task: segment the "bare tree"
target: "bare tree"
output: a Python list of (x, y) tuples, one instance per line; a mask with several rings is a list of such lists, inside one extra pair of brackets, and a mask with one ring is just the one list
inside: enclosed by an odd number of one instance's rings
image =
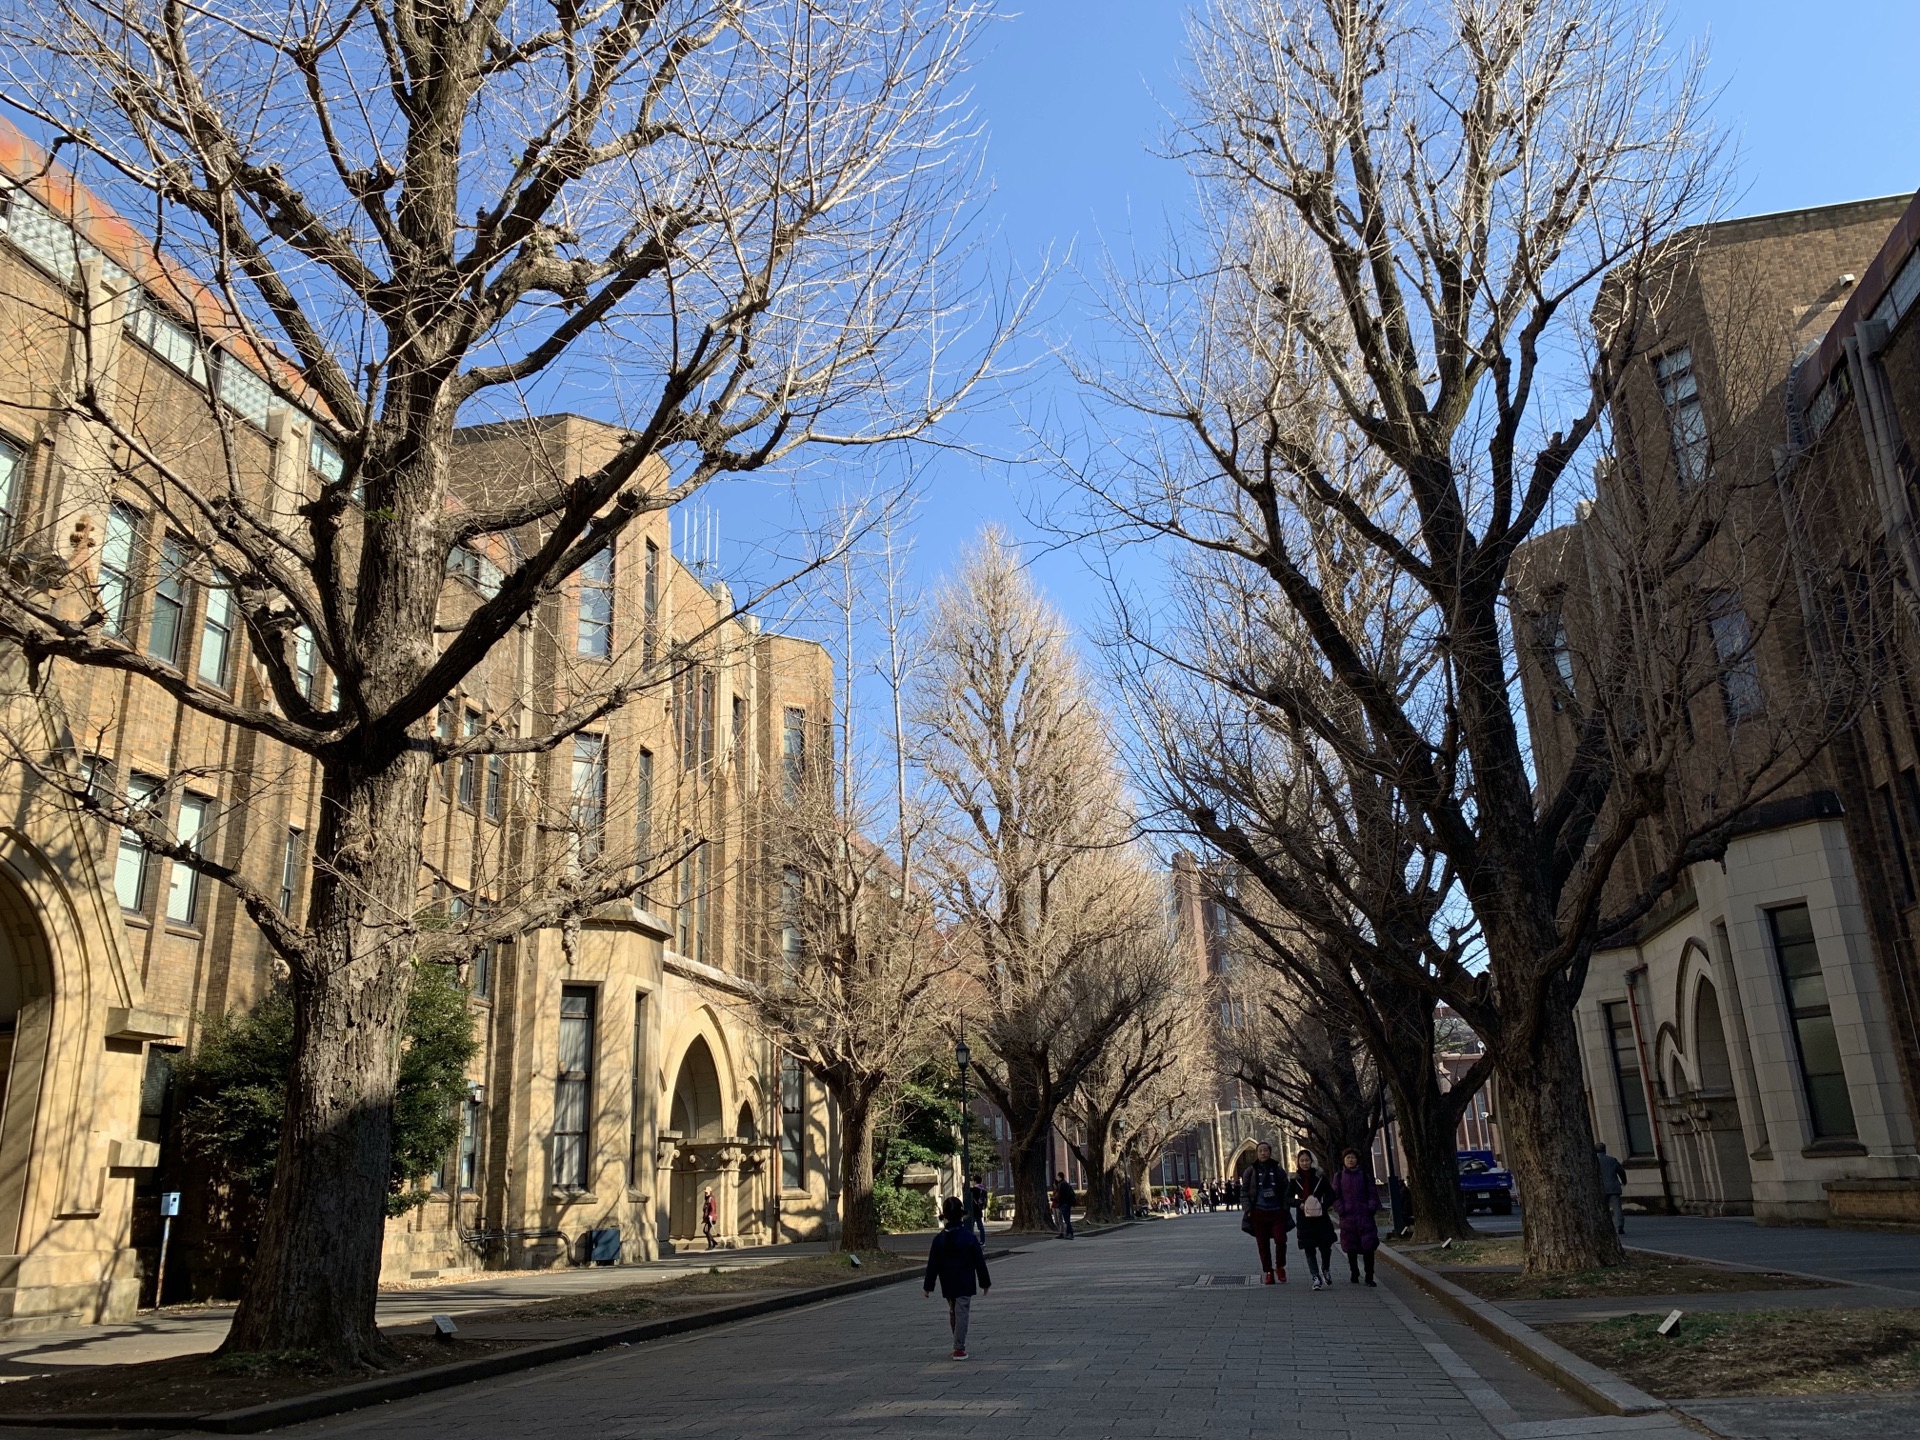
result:
[(1380, 1073), (1345, 1014), (1324, 1004), (1319, 995), (1274, 966), (1242, 963), (1226, 986), (1230, 1020), (1220, 1035), (1221, 1065), (1228, 1077), (1247, 1087), (1266, 1111), (1291, 1121), (1325, 1165), (1333, 1166), (1347, 1147), (1367, 1157), (1384, 1117), (1385, 1090)]
[[(675, 504), (717, 476), (774, 466), (815, 446), (871, 446), (921, 434), (943, 416), (991, 360), (999, 331), (958, 368), (948, 344), (966, 302), (944, 283), (963, 241), (971, 133), (951, 84), (984, 8), (967, 0), (619, 0), (582, 7), (517, 0), (434, 6), (57, 1), (7, 22), (0, 98), (53, 135), (95, 188), (147, 220), (158, 246), (129, 266), (77, 265), (74, 315), (86, 364), (11, 403), (83, 438), (37, 580), (0, 582), (0, 633), (30, 657), (132, 674), (201, 713), (310, 758), (321, 774), (314, 889), (304, 917), (282, 917), (270, 896), (240, 890), (247, 912), (288, 964), (298, 1019), (285, 1136), (262, 1239), (226, 1349), (313, 1352), (340, 1366), (379, 1360), (374, 1304), (403, 976), (416, 947), (422, 806), (435, 766), (471, 756), (542, 755), (673, 674), (678, 656), (577, 696), (521, 733), (436, 734), (435, 711), (502, 641), (641, 516)], [(233, 702), (117, 639), (94, 585), (107, 506), (116, 491), (139, 495), (202, 564), (227, 577), (272, 703)], [(589, 465), (563, 454), (513, 486), (473, 489), (458, 455), (457, 426), (507, 420), (587, 376), (621, 438)], [(206, 396), (191, 454), (148, 430), (113, 385), (112, 346), (131, 307), (211, 358), (181, 365)], [(295, 447), (323, 435), (329, 463), (272, 497), (241, 462), (237, 406), (262, 385)], [(642, 883), (633, 873), (518, 903), (498, 927), (550, 925)], [(450, 614), (443, 604), (450, 556), (489, 553), (501, 575)], [(141, 832), (178, 862), (231, 885), (239, 879), (166, 834)], [(301, 682), (305, 642), (336, 679), (330, 701)]]
[(1123, 1186), (1129, 1188), (1137, 1204), (1150, 1193), (1153, 1169), (1169, 1144), (1213, 1117), (1218, 1078), (1212, 1059), (1203, 1048), (1178, 1052), (1172, 1064), (1142, 1085), (1112, 1125), (1118, 1152), (1116, 1167)]
[[(1146, 438), (1084, 472), (1090, 491), (1120, 508), (1120, 525), (1240, 560), (1298, 618), (1314, 664), (1344, 703), (1278, 686), (1271, 696), (1355, 773), (1374, 775), (1423, 827), (1475, 917), (1483, 960), (1444, 965), (1426, 979), (1487, 1041), (1515, 1172), (1527, 1195), (1526, 1260), (1536, 1270), (1613, 1264), (1622, 1253), (1600, 1202), (1573, 1011), (1594, 946), (1646, 916), (1692, 864), (1722, 854), (1738, 817), (1796, 775), (1818, 749), (1834, 705), (1830, 687), (1715, 748), (1688, 745), (1730, 663), (1702, 644), (1732, 592), (1743, 615), (1732, 659), (1787, 608), (1783, 546), (1732, 554), (1727, 507), (1760, 503), (1771, 469), (1755, 446), (1700, 467), (1688, 446), (1618, 448), (1600, 468), (1616, 534), (1592, 569), (1610, 594), (1584, 644), (1602, 663), (1574, 692), (1566, 747), (1537, 797), (1514, 701), (1515, 668), (1555, 651), (1554, 631), (1507, 610), (1520, 550), (1573, 484), (1576, 460), (1599, 450), (1630, 386), (1694, 238), (1678, 228), (1713, 202), (1713, 144), (1701, 131), (1696, 66), (1672, 62), (1655, 18), (1618, 0), (1218, 1), (1193, 26), (1193, 114), (1181, 147), (1203, 186), (1208, 228), (1166, 284), (1117, 285), (1114, 315), (1129, 335), (1131, 368), (1086, 368), (1094, 392), (1146, 422)], [(1410, 690), (1333, 599), (1349, 568), (1319, 565), (1336, 548), (1370, 554), (1404, 583), (1426, 678)], [(1639, 836), (1656, 856), (1627, 882), (1613, 862)], [(1772, 582), (1728, 587), (1718, 574)]]
[(938, 599), (925, 648), (928, 670), (914, 710), (921, 764), (934, 796), (925, 874), (951, 918), (964, 971), (959, 1022), (974, 1039), (979, 1084), (1009, 1123), (1015, 1183), (1015, 1230), (1043, 1229), (1047, 1212), (1049, 1138), (1055, 1117), (1131, 1015), (1149, 1000), (1150, 968), (1133, 965), (1126, 940), (1135, 930), (1159, 924), (1152, 873), (1132, 854), (1113, 751), (1061, 621), (1031, 589), (1011, 548), (991, 530), (966, 554), (958, 574)]
[[(891, 513), (881, 520), (872, 554), (843, 550), (834, 571), (839, 687), (832, 765), (790, 766), (770, 822), (769, 884), (777, 895), (768, 965), (751, 996), (752, 1019), (784, 1050), (800, 1058), (823, 1083), (838, 1108), (842, 1250), (877, 1249), (880, 1233), (874, 1193), (875, 1132), (891, 1091), (931, 1054), (940, 1014), (950, 1012), (953, 962), (927, 889), (915, 882), (922, 828), (907, 792), (907, 741), (901, 696), (912, 678), (911, 597), (904, 592), (904, 550)], [(879, 683), (877, 703), (887, 722), (877, 743), (866, 734), (864, 683)]]
[(1211, 1040), (1207, 1022), (1208, 996), (1173, 934), (1143, 927), (1115, 942), (1122, 949), (1114, 964), (1115, 979), (1134, 993), (1148, 997), (1122, 1023), (1103, 1052), (1084, 1073), (1067, 1108), (1076, 1123), (1077, 1136), (1068, 1142), (1088, 1177), (1085, 1200), (1088, 1216), (1098, 1221), (1125, 1217), (1129, 1176), (1122, 1144), (1126, 1117), (1140, 1108), (1140, 1100), (1164, 1077), (1204, 1055)]
[[(1291, 697), (1309, 696), (1322, 714), (1360, 715), (1312, 661), (1312, 645), (1292, 611), (1273, 603), (1253, 571), (1230, 557), (1190, 556), (1172, 572), (1170, 615), (1159, 624), (1123, 610), (1113, 657), (1141, 744), (1133, 752), (1136, 781), (1174, 824), (1222, 857), (1205, 871), (1215, 900), (1240, 922), (1239, 965), (1277, 969), (1278, 977), (1242, 976), (1256, 992), (1250, 1008), (1316, 1011), (1326, 1024), (1359, 1038), (1401, 1121), (1419, 1236), (1433, 1241), (1473, 1233), (1457, 1191), (1457, 1122), (1491, 1069), (1485, 1056), (1446, 1091), (1437, 1072), (1434, 975), (1463, 965), (1476, 939), (1448, 867), (1416, 815), (1372, 771), (1351, 768), (1310, 729)], [(1403, 696), (1414, 699), (1429, 667), (1391, 573), (1353, 564), (1355, 553), (1336, 547), (1318, 557), (1323, 575), (1345, 570), (1328, 601), (1346, 613), (1346, 631), (1367, 643), (1382, 675), (1399, 675)], [(1284, 1043), (1291, 1023), (1233, 1037), (1255, 1043), (1240, 1059), (1243, 1080), (1265, 1093), (1261, 1072), (1291, 1073), (1266, 1047)], [(1309, 1049), (1333, 1063), (1338, 1049), (1321, 1037)], [(1334, 1113), (1351, 1115), (1367, 1108), (1356, 1100)], [(1342, 1118), (1332, 1130), (1349, 1133), (1354, 1123)], [(1341, 1092), (1352, 1088), (1340, 1062)]]

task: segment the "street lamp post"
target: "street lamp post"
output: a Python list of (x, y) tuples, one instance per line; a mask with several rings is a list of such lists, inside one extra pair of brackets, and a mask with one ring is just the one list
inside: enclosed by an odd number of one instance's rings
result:
[(967, 1080), (970, 1063), (970, 1049), (963, 1038), (956, 1043), (955, 1054), (960, 1080), (962, 1160), (962, 1183), (963, 1215), (973, 1209), (972, 1180), (968, 1118)]

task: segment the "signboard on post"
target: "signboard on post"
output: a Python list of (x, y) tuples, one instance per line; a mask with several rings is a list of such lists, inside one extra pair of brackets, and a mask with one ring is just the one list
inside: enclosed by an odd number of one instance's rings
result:
[(165, 1217), (177, 1217), (180, 1212), (181, 1192), (163, 1192), (160, 1198), (160, 1216)]

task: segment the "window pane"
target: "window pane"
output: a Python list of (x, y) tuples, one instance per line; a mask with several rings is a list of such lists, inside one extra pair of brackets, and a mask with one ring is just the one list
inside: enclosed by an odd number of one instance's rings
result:
[[(464, 807), (472, 809), (476, 802), (478, 756), (468, 755), (460, 758), (457, 788), (458, 801)], [(467, 710), (464, 716), (462, 726), (462, 739), (469, 740), (477, 738), (482, 731), (482, 717), (479, 711)]]
[(18, 476), (21, 452), (10, 443), (0, 439), (0, 547), (4, 547), (12, 536), (18, 501)]
[(175, 537), (167, 535), (162, 542), (158, 569), (155, 580), (148, 652), (151, 656), (170, 664), (178, 662), (181, 632), (189, 594), (187, 573), (188, 557), (183, 543)]
[(1811, 1124), (1816, 1138), (1851, 1137), (1856, 1131), (1835, 1025), (1829, 1007), (1827, 989), (1807, 905), (1801, 904), (1767, 912), (1794, 1032)]
[(610, 654), (613, 607), (613, 557), (610, 549), (604, 549), (585, 562), (579, 570), (579, 611), (577, 648), (581, 655), (604, 659)]
[(140, 519), (139, 513), (126, 506), (115, 504), (110, 509), (100, 558), (99, 599), (107, 630), (123, 638), (126, 634), (134, 550)]
[(584, 1189), (588, 1181), (594, 1011), (594, 991), (589, 988), (569, 986), (562, 990), (553, 1135), (553, 1184), (562, 1189)]
[(576, 860), (584, 864), (597, 858), (602, 850), (607, 793), (607, 782), (604, 736), (580, 735), (574, 739), (572, 783), (572, 819)]
[(224, 577), (216, 574), (216, 584), (208, 590), (198, 665), (199, 678), (210, 684), (225, 687), (232, 641), (233, 615), (233, 595)]
[[(147, 852), (136, 833), (129, 829), (123, 829), (120, 836), (116, 865), (115, 887), (118, 900), (124, 910), (139, 910), (143, 905), (147, 867)], [(132, 806), (138, 806), (150, 798), (158, 788), (158, 782), (147, 777), (133, 775), (127, 785), (127, 801)]]
[(243, 418), (261, 428), (266, 428), (273, 399), (272, 391), (266, 382), (243, 363), (231, 355), (223, 352), (218, 358), (218, 397)]
[[(167, 919), (179, 923), (191, 923), (195, 918), (199, 877), (196, 871), (184, 864), (176, 862), (172, 865), (167, 906)], [(203, 829), (210, 803), (201, 797), (187, 795), (182, 800), (175, 834), (179, 843), (200, 854)]]
[(782, 1187), (788, 1189), (803, 1188), (805, 1183), (804, 1128), (804, 1080), (800, 1063), (795, 1057), (785, 1056), (781, 1062), (781, 1147)]
[(489, 819), (497, 821), (503, 817), (506, 782), (507, 761), (505, 756), (497, 754), (488, 756), (488, 772), (486, 806), (486, 814)]
[(301, 874), (301, 861), (303, 850), (301, 830), (289, 829), (283, 849), (283, 860), (279, 909), (285, 915), (291, 916), (298, 897)]

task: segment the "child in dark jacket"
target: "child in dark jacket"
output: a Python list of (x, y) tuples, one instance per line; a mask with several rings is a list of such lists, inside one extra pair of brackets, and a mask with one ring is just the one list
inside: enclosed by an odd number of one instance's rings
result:
[(953, 1342), (952, 1359), (967, 1359), (966, 1344), (973, 1295), (990, 1290), (991, 1281), (981, 1243), (964, 1227), (965, 1207), (958, 1197), (949, 1197), (942, 1206), (943, 1228), (931, 1243), (923, 1287), (926, 1294), (931, 1297), (937, 1279), (949, 1307)]

